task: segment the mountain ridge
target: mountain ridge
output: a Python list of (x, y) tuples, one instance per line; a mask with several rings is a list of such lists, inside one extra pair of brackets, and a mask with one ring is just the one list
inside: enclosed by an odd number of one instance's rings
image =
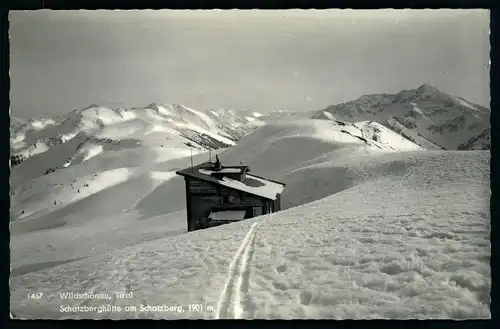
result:
[[(104, 151), (120, 152), (141, 145), (155, 151), (160, 159), (168, 157), (168, 152), (182, 156), (207, 150), (227, 147), (233, 145), (242, 137), (263, 124), (258, 118), (263, 115), (255, 110), (243, 112), (224, 110), (202, 112), (177, 104), (168, 104), (152, 103), (146, 106), (127, 109), (120, 108), (112, 109), (95, 104), (71, 111), (65, 115), (26, 120), (13, 117), (10, 124), (11, 167), (21, 166), (24, 161), (39, 158), (37, 166), (28, 165), (30, 174), (25, 170), (15, 170), (25, 174), (27, 178), (32, 178), (85, 161)], [(32, 170), (35, 166), (40, 170)], [(46, 152), (50, 157), (44, 156)]]
[(469, 102), (462, 98), (446, 94), (430, 84), (423, 84), (415, 89), (403, 90), (394, 94), (377, 94), (363, 95), (354, 100), (330, 106), (316, 112), (312, 117), (319, 119), (329, 119), (327, 113), (341, 120), (352, 122), (370, 120), (378, 122), (393, 130), (401, 130), (400, 125), (415, 134), (420, 135), (418, 143), (423, 138), (443, 149), (456, 150), (477, 136), (483, 134), (484, 143), (480, 144), (481, 149), (489, 149), (488, 137), (482, 132), (489, 128), (489, 118), (491, 111), (485, 107)]

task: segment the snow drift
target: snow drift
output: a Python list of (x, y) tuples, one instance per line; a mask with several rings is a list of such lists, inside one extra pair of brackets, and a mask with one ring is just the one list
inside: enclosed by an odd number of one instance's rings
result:
[[(223, 163), (245, 163), (254, 171), (260, 173), (266, 173), (267, 178), (279, 180), (287, 184), (282, 196), (282, 208), (297, 206), (340, 191), (365, 178), (356, 173), (356, 159), (363, 158), (371, 161), (371, 156), (377, 154), (385, 154), (400, 151), (422, 150), (422, 148), (383, 126), (374, 122), (361, 122), (352, 124), (339, 121), (311, 120), (302, 120), (283, 123), (270, 123), (244, 138), (236, 145), (221, 152), (219, 156)], [(329, 162), (328, 170), (311, 166)]]

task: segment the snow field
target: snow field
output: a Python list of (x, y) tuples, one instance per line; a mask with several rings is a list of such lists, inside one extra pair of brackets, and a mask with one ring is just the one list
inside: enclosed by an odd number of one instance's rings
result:
[[(11, 213), (19, 216), (19, 219), (43, 210), (47, 210), (54, 201), (56, 201), (56, 206), (66, 205), (84, 198), (117, 184), (124, 182), (132, 176), (133, 172), (126, 168), (121, 168), (102, 172), (96, 175), (89, 175), (75, 179), (71, 182), (55, 184), (44, 184), (42, 179), (38, 179), (42, 184), (37, 184), (32, 181), (23, 184), (14, 191), (16, 193), (11, 198)], [(18, 214), (23, 211), (25, 214)]]
[[(432, 166), (416, 166), (423, 170), (397, 179), (387, 178), (362, 184), (318, 201), (277, 214), (261, 223), (252, 266), (256, 275), (252, 276), (250, 289), (255, 307), (246, 316), (252, 318), (400, 318), (481, 318), (490, 316), (489, 306), (490, 271), (489, 264), (489, 191), (485, 174), (487, 157), (483, 155), (481, 170), (470, 170), (467, 162), (460, 163), (460, 172), (450, 168), (458, 162), (452, 157), (446, 161), (437, 157), (428, 161)], [(425, 185), (425, 177), (432, 178), (433, 186)], [(433, 177), (427, 177), (425, 171), (440, 173)], [(462, 176), (458, 180), (453, 173)], [(447, 166), (439, 171), (443, 163)]]
[(220, 155), (221, 163), (238, 163), (242, 161), (249, 166), (252, 171), (266, 173), (266, 178), (279, 179), (283, 174), (302, 167), (303, 163), (337, 149), (343, 149), (355, 147), (364, 147), (364, 143), (357, 138), (341, 132), (333, 123), (322, 120), (305, 120), (278, 124), (269, 124), (248, 135), (237, 144), (223, 151)]
[(373, 139), (381, 144), (381, 145), (391, 147), (393, 150), (400, 151), (425, 150), (422, 147), (414, 143), (393, 131), (382, 125), (376, 122), (368, 121), (354, 123), (354, 125), (360, 129), (363, 137)]
[[(46, 269), (50, 272), (55, 266), (80, 260), (89, 257), (103, 255), (131, 245), (135, 245), (157, 239), (181, 234), (186, 232), (186, 212), (182, 211), (147, 218), (142, 218), (140, 211), (131, 211), (106, 217), (106, 221), (93, 221), (83, 222), (77, 226), (64, 226), (41, 232), (30, 232), (13, 237), (11, 241), (12, 258), (11, 265), (11, 278)], [(62, 234), (66, 238), (61, 238)]]
[(40, 120), (35, 120), (31, 122), (31, 127), (36, 130), (40, 130), (50, 125), (54, 125), (57, 123), (52, 119), (38, 119)]
[[(185, 212), (168, 214), (157, 211), (158, 216), (150, 213), (154, 210), (139, 207), (140, 201), (154, 194), (158, 186), (165, 184), (175, 176), (175, 172), (132, 172), (126, 169), (102, 173), (94, 177), (96, 181), (82, 180), (71, 190), (58, 187), (51, 190), (54, 194), (36, 193), (27, 199), (42, 207), (39, 211), (31, 214), (25, 210), (27, 216), (11, 223), (11, 233), (13, 237), (11, 243), (12, 257), (11, 264), (14, 269), (37, 263), (49, 263), (55, 260), (65, 260), (75, 258), (77, 254), (82, 257), (93, 253), (87, 244), (102, 245), (99, 249), (103, 253), (114, 249), (115, 245), (121, 246), (121, 240), (141, 241), (137, 232), (149, 230), (149, 225), (156, 222), (160, 226), (151, 232), (161, 237), (161, 232), (171, 232), (182, 233), (186, 231)], [(89, 237), (83, 232), (97, 231), (89, 243)], [(156, 220), (141, 222), (144, 218), (156, 218)], [(162, 220), (170, 216), (174, 216), (176, 220)], [(27, 207), (28, 202), (23, 202), (18, 207)], [(122, 235), (117, 233), (118, 228), (124, 230)], [(52, 198), (57, 199), (57, 205), (53, 205)], [(83, 186), (85, 181), (89, 182), (88, 187)], [(51, 247), (45, 249), (48, 240)], [(115, 238), (117, 243), (109, 242)], [(122, 238), (125, 233), (128, 238)], [(76, 192), (79, 186), (80, 193)]]
[(102, 145), (92, 144), (88, 144), (84, 146), (78, 153), (83, 154), (85, 154), (82, 160), (82, 162), (84, 162), (98, 155), (103, 152), (103, 147)]
[[(112, 318), (116, 319), (135, 318), (212, 318), (227, 277), (227, 272), (231, 259), (237, 251), (253, 220), (248, 220), (236, 226), (229, 223), (225, 232), (209, 229), (211, 235), (207, 237), (199, 231), (158, 240), (147, 242), (120, 250), (112, 254), (98, 254), (89, 262), (76, 261), (71, 264), (70, 271), (60, 266), (12, 278), (12, 286), (17, 295), (11, 298), (12, 313), (22, 317), (24, 309), (30, 309), (33, 301), (26, 298), (28, 290), (36, 287), (49, 296), (37, 310), (29, 311), (30, 317), (59, 319), (64, 318)], [(184, 305), (199, 303), (213, 307), (210, 312), (164, 313), (160, 312), (132, 313), (107, 313), (101, 314), (93, 313), (61, 314), (58, 307), (62, 302), (52, 291), (63, 291), (67, 289), (73, 291), (109, 292), (114, 291), (133, 292), (134, 296), (133, 300), (109, 300), (110, 305), (146, 305)], [(102, 301), (89, 300), (91, 301), (73, 301), (67, 304), (78, 305), (82, 302), (89, 306), (102, 306)], [(55, 277), (59, 276), (63, 280), (54, 280), (47, 277), (49, 273)], [(71, 277), (71, 284), (65, 283)], [(25, 305), (26, 307), (17, 307), (13, 305)], [(229, 235), (233, 239), (226, 239)]]
[[(130, 247), (104, 255), (95, 256), (69, 264), (12, 278), (12, 313), (47, 318), (62, 318), (57, 308), (61, 301), (54, 297), (35, 310), (25, 296), (35, 285), (47, 292), (68, 289), (75, 291), (134, 291), (134, 301), (114, 300), (109, 304), (186, 305), (195, 301), (211, 307), (209, 312), (193, 313), (149, 313), (63, 314), (67, 318), (217, 318), (235, 317), (250, 318), (368, 318), (486, 318), (490, 316), (489, 307), (490, 270), (488, 160), (488, 152), (412, 152), (398, 155), (407, 162), (406, 169), (395, 175), (389, 174), (365, 181), (334, 195), (277, 213), (222, 226), (157, 240)], [(98, 305), (93, 300), (85, 305)]]
[[(390, 157), (397, 157), (398, 140), (393, 137), (398, 136), (381, 125), (379, 132), (389, 131), (385, 140), (389, 146), (394, 144), (395, 148), (379, 148), (373, 145), (368, 145), (359, 139), (340, 131), (346, 127), (330, 122), (321, 120), (305, 120), (298, 122), (290, 122), (283, 124), (270, 124), (245, 137), (236, 145), (222, 152), (220, 156), (222, 163), (237, 163), (241, 161), (250, 166), (251, 171), (260, 172), (265, 172), (267, 177), (276, 179), (284, 182), (286, 186), (282, 196), (282, 208), (288, 208), (310, 202), (340, 191), (366, 179), (371, 176), (377, 176), (400, 168)], [(351, 124), (351, 131), (357, 130), (360, 135), (362, 130), (373, 129), (379, 126), (375, 123), (366, 123)], [(421, 150), (418, 146), (408, 141), (399, 144), (400, 149)], [(375, 160), (379, 165), (371, 165)]]

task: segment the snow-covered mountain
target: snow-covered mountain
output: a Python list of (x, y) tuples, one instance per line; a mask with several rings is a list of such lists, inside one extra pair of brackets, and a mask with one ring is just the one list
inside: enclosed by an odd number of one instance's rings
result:
[(61, 117), (26, 120), (12, 118), (11, 123), (11, 165), (17, 167), (13, 172), (13, 181), (29, 179), (86, 161), (103, 152), (130, 151), (135, 150), (146, 156), (146, 161), (161, 161), (175, 157), (182, 157), (190, 154), (190, 148), (194, 148), (195, 153), (203, 150), (229, 147), (246, 134), (263, 124), (258, 118), (261, 114), (257, 112), (222, 110), (203, 112), (180, 105), (165, 105), (153, 103), (143, 108), (121, 109), (111, 109), (96, 105), (92, 105), (84, 109), (73, 111)]
[(488, 128), (482, 131), (479, 135), (475, 136), (470, 139), (465, 143), (459, 145), (458, 148), (460, 150), (481, 150), (490, 149), (491, 147), (491, 135), (490, 128)]
[(480, 139), (485, 142), (471, 145), (472, 148), (489, 149), (489, 144), (490, 110), (457, 97), (446, 94), (432, 86), (425, 84), (415, 89), (402, 91), (396, 94), (379, 94), (362, 96), (355, 100), (337, 105), (330, 106), (314, 114), (312, 118), (323, 119), (329, 119), (332, 114), (336, 119), (353, 122), (369, 120), (376, 121), (408, 138), (426, 149), (447, 149), (452, 150), (463, 149), (471, 140)]
[[(346, 120), (342, 113), (319, 112), (316, 119), (307, 119), (312, 113), (280, 111), (263, 114), (253, 110), (236, 111), (217, 109), (201, 112), (179, 105), (152, 104), (143, 108), (113, 110), (95, 105), (54, 118), (11, 121), (11, 264), (11, 313), (20, 318), (206, 318), (354, 318), (488, 318), (490, 285), (489, 151), (445, 151), (438, 142), (391, 113), (383, 123), (369, 118)], [(186, 233), (185, 182), (175, 171), (209, 160), (216, 153), (224, 165), (247, 163), (253, 172), (285, 183), (280, 212), (218, 227)], [(460, 148), (477, 150), (488, 142), (489, 130), (468, 139)], [(105, 301), (97, 299), (64, 299), (58, 292), (108, 294)], [(43, 303), (30, 297), (32, 292), (43, 293)], [(116, 292), (133, 293), (128, 299), (118, 298)], [(136, 310), (125, 311), (125, 306), (136, 306)]]
[[(287, 183), (282, 198), (283, 211), (209, 229), (186, 233), (184, 181), (174, 171), (189, 166), (189, 158), (177, 158), (146, 165), (130, 153), (105, 152), (81, 163), (23, 183), (14, 192), (11, 211), (21, 217), (11, 223), (11, 313), (20, 318), (206, 318), (332, 318), (336, 319), (411, 318), (490, 318), (489, 293), (491, 285), (489, 227), (489, 151), (427, 151), (376, 122), (348, 123), (334, 120), (304, 120), (267, 124), (242, 138), (236, 145), (216, 151), (223, 164), (245, 162), (253, 172)], [(109, 293), (108, 299), (62, 299), (56, 292)], [(43, 293), (44, 303), (28, 298), (33, 291)], [(208, 160), (206, 152), (193, 156), (195, 164)], [(133, 293), (129, 299), (120, 299), (113, 292)], [(123, 311), (132, 304), (137, 311)], [(97, 171), (99, 166), (113, 169)]]
[(316, 111), (304, 111), (282, 110), (274, 110), (276, 111), (271, 111), (263, 115), (263, 116), (259, 118), (263, 121), (272, 123), (289, 122), (306, 119), (310, 119), (314, 115)]

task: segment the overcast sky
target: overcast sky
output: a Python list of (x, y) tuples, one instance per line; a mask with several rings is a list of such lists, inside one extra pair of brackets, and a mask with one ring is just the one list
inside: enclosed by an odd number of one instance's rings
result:
[(22, 117), (37, 117), (46, 112), (52, 115), (65, 113), (95, 103), (113, 108), (145, 106), (153, 102), (183, 104), (196, 109), (225, 108), (253, 108), (263, 112), (280, 109), (301, 110), (316, 110), (372, 93), (393, 93), (428, 83), (443, 91), (489, 107), (489, 12), (484, 10), (389, 10), (367, 11), (343, 10), (311, 11), (57, 11), (10, 12), (11, 70), (11, 93), (12, 115)]

